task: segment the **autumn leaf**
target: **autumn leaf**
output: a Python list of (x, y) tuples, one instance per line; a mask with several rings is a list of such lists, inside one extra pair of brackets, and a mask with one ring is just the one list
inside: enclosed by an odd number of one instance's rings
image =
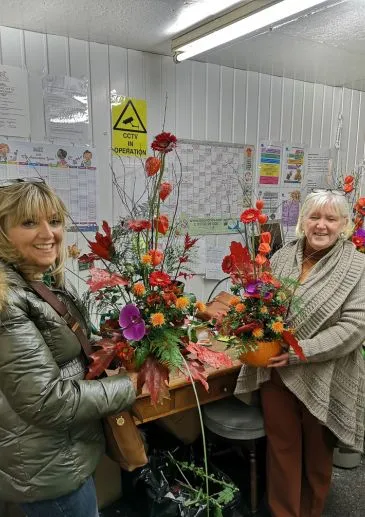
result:
[(99, 348), (96, 352), (91, 353), (89, 357), (92, 361), (85, 379), (90, 380), (94, 379), (100, 376), (109, 366), (112, 361), (116, 355), (117, 350), (116, 343), (110, 339), (102, 339), (96, 343)]
[(292, 347), (292, 348), (295, 353), (302, 361), (306, 361), (306, 357), (304, 354), (302, 347), (300, 346), (298, 341), (292, 333), (286, 330), (285, 329), (282, 333), (282, 337), (286, 344), (287, 344)]
[(170, 398), (168, 386), (169, 378), (169, 373), (168, 368), (157, 361), (154, 357), (150, 355), (146, 359), (138, 372), (137, 383), (137, 393), (140, 394), (145, 385), (151, 397), (151, 402), (153, 405), (162, 404), (164, 398), (168, 399)]
[[(205, 369), (203, 364), (197, 360), (193, 360), (191, 361), (187, 361), (187, 365), (185, 365), (185, 369), (181, 371), (186, 375), (188, 380), (191, 381), (191, 376), (195, 381), (200, 381), (206, 390), (209, 391), (209, 385), (207, 381), (207, 373)], [(189, 371), (191, 375), (190, 378)]]
[(228, 368), (233, 366), (231, 358), (227, 354), (223, 352), (214, 351), (206, 346), (196, 343), (191, 342), (185, 347), (188, 351), (196, 356), (198, 360), (210, 366), (215, 368), (219, 368), (223, 366)]

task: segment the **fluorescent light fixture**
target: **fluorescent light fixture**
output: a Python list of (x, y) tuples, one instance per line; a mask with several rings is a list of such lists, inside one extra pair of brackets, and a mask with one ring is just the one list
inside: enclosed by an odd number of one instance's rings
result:
[[(282, 0), (263, 9), (255, 12), (243, 18), (241, 13), (241, 19), (231, 19), (230, 23), (208, 31), (212, 24), (207, 24), (208, 28), (204, 35), (204, 27), (200, 27), (190, 32), (195, 35), (199, 32), (203, 35), (189, 41), (188, 34), (175, 39), (176, 45), (173, 44), (174, 59), (178, 62), (185, 60), (248, 34), (252, 33), (262, 28), (271, 26), (281, 20), (294, 16), (320, 4), (328, 3), (328, 0)], [(242, 13), (239, 7), (236, 12)]]

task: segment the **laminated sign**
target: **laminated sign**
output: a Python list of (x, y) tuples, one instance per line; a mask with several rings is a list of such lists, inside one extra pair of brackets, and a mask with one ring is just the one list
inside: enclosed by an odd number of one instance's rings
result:
[(130, 98), (125, 98), (121, 104), (112, 106), (112, 146), (114, 153), (119, 155), (141, 157), (147, 157), (147, 106), (145, 100)]

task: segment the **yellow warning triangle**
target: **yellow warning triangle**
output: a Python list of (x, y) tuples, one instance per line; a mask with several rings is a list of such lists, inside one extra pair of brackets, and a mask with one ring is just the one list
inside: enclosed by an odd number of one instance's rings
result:
[(124, 131), (139, 133), (148, 133), (132, 101), (133, 100), (128, 100), (128, 101), (117, 120), (113, 127), (113, 130)]

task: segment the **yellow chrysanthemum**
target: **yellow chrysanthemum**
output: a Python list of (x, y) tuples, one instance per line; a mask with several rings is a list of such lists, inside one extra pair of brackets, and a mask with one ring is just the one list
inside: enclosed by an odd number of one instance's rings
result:
[(142, 263), (148, 265), (146, 264), (150, 264), (152, 263), (152, 259), (151, 255), (147, 254), (143, 254), (145, 255), (142, 255), (141, 259)]
[(197, 301), (195, 304), (195, 308), (200, 312), (204, 312), (206, 309), (206, 305), (202, 302), (201, 301)]
[(236, 306), (241, 300), (239, 296), (234, 296), (230, 299), (229, 304), (229, 305), (234, 306)]
[(272, 323), (271, 327), (273, 331), (277, 334), (281, 334), (284, 330), (284, 326), (282, 322), (280, 321), (276, 321)]
[(253, 338), (254, 336), (257, 339), (259, 339), (263, 337), (264, 336), (264, 332), (263, 329), (259, 328), (257, 328), (252, 331)]
[(156, 327), (161, 326), (165, 323), (165, 318), (163, 314), (164, 313), (155, 313), (150, 316), (150, 319), (152, 326)]
[(186, 297), (179, 297), (176, 301), (175, 306), (176, 304), (176, 308), (180, 309), (184, 309), (187, 308), (190, 303), (189, 299)]
[(235, 311), (238, 313), (243, 313), (246, 309), (246, 305), (242, 303), (237, 303), (235, 307)]
[(268, 308), (266, 306), (262, 306), (260, 310), (260, 313), (263, 314), (267, 314), (268, 312)]
[(145, 288), (143, 284), (144, 283), (139, 282), (135, 284), (132, 289), (133, 293), (137, 296), (143, 296), (145, 293)]

